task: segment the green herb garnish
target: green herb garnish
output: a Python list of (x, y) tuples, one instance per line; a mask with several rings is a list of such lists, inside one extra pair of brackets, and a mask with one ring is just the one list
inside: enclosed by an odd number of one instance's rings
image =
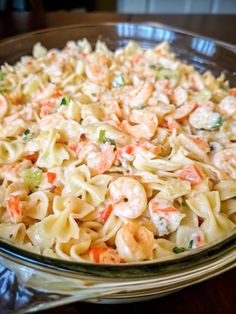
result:
[(193, 243), (195, 241), (191, 240), (189, 243), (188, 248), (191, 249), (192, 249)]
[(177, 254), (181, 253), (185, 251), (185, 248), (183, 247), (174, 247), (173, 250), (174, 253)]
[(30, 131), (30, 129), (26, 129), (23, 134), (22, 138), (24, 141), (28, 141), (32, 139), (33, 137), (33, 135)]
[(68, 106), (70, 101), (71, 100), (67, 97), (65, 95), (62, 99), (61, 104), (59, 105), (63, 105)]
[(148, 66), (150, 67), (148, 68), (152, 69), (156, 69), (156, 65), (152, 64)]
[(125, 85), (125, 81), (123, 76), (124, 75), (120, 74), (116, 76), (112, 82), (112, 87), (114, 88), (123, 87)]
[(105, 137), (105, 135), (106, 131), (104, 130), (100, 130), (99, 134), (99, 138), (98, 139), (100, 143), (104, 143)]
[(115, 143), (114, 139), (112, 139), (108, 137), (105, 136), (106, 132), (105, 130), (100, 130), (99, 135), (98, 141), (103, 144), (108, 143), (112, 145), (115, 145)]

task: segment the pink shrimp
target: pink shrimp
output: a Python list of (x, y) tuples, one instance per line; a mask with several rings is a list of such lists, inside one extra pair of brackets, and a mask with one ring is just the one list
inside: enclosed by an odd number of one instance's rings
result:
[(102, 174), (111, 168), (115, 161), (116, 157), (113, 146), (107, 145), (102, 149), (102, 151), (97, 153), (91, 154), (87, 157), (87, 163), (88, 167), (92, 170), (92, 175), (95, 175)]
[(7, 125), (10, 124), (20, 118), (21, 116), (20, 112), (17, 112), (5, 118), (4, 121)]
[(122, 127), (131, 135), (132, 135), (136, 138), (141, 139), (151, 139), (157, 130), (158, 122), (156, 115), (152, 112), (147, 110), (133, 110), (130, 115), (129, 119), (131, 123), (135, 123), (137, 125), (133, 125), (131, 124), (126, 120), (125, 119), (122, 123)]
[(44, 101), (39, 104), (41, 105), (40, 112), (40, 117), (42, 118), (49, 115), (53, 113), (53, 108), (54, 110), (55, 104), (51, 101)]
[(99, 60), (101, 62), (99, 62), (100, 64), (94, 62), (86, 65), (85, 70), (87, 76), (91, 81), (98, 82), (106, 82), (109, 76), (109, 74), (108, 67), (101, 63), (106, 63), (105, 61)]
[(132, 108), (138, 108), (144, 105), (151, 96), (154, 89), (153, 84), (149, 83), (150, 82), (146, 82), (136, 88), (136, 92), (134, 96), (130, 96), (127, 101), (128, 105)]
[(43, 128), (49, 129), (51, 128), (55, 128), (61, 124), (62, 122), (66, 121), (62, 115), (61, 113), (53, 113), (55, 114), (48, 115), (43, 117), (40, 122), (40, 126)]
[(185, 104), (181, 106), (170, 116), (174, 117), (172, 118), (178, 120), (186, 117), (196, 108), (196, 104), (194, 103), (187, 103), (189, 104)]

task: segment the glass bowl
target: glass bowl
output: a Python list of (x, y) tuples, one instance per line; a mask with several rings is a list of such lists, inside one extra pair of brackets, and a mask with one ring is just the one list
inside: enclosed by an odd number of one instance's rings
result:
[[(217, 241), (188, 253), (182, 253), (174, 259), (119, 265), (102, 265), (87, 263), (70, 262), (37, 255), (20, 249), (0, 240), (0, 301), (0, 311), (6, 312), (23, 313), (36, 311), (54, 306), (81, 300), (100, 303), (115, 303), (139, 301), (161, 296), (202, 281), (217, 275), (232, 268), (236, 265), (236, 230)], [(144, 48), (154, 47), (158, 43), (164, 41), (169, 42), (173, 50), (180, 59), (195, 66), (200, 71), (210, 70), (215, 76), (223, 72), (231, 85), (236, 86), (236, 58), (235, 47), (207, 38), (184, 32), (158, 24), (107, 23), (95, 25), (78, 25), (48, 29), (11, 38), (0, 43), (0, 65), (5, 62), (14, 63), (23, 55), (31, 54), (33, 45), (39, 41), (48, 48), (62, 48), (68, 40), (77, 40), (85, 37), (93, 44), (99, 39), (103, 39), (112, 50), (125, 45), (130, 40), (135, 40)]]

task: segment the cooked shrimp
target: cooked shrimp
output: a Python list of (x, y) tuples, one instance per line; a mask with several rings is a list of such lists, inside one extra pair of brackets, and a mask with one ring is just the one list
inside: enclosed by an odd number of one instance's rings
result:
[(0, 118), (3, 118), (5, 115), (8, 109), (8, 105), (6, 100), (4, 96), (1, 94), (0, 95)]
[(124, 260), (118, 255), (117, 251), (111, 248), (103, 247), (92, 247), (90, 251), (90, 255), (93, 262), (97, 263), (108, 264), (118, 264), (124, 262)]
[(151, 96), (154, 89), (153, 85), (150, 83), (146, 82), (136, 88), (136, 92), (134, 96), (129, 98), (128, 101), (128, 105), (132, 108), (139, 108), (144, 105)]
[(232, 96), (227, 96), (221, 101), (219, 105), (219, 109), (220, 113), (222, 113), (225, 117), (230, 118), (236, 118), (236, 97)]
[(173, 92), (172, 98), (172, 102), (178, 106), (178, 107), (185, 104), (187, 100), (188, 95), (186, 90), (181, 87), (177, 87)]
[(69, 145), (68, 148), (72, 151), (77, 155), (80, 162), (84, 161), (89, 155), (94, 153), (99, 152), (98, 147), (90, 141), (86, 139), (85, 141), (81, 141), (78, 143), (74, 143)]
[(173, 118), (177, 120), (180, 119), (187, 117), (191, 112), (195, 109), (196, 105), (195, 103), (187, 103), (189, 104), (185, 104), (181, 106), (176, 110), (172, 116)]
[(130, 222), (121, 228), (117, 233), (115, 242), (119, 255), (123, 257), (127, 262), (134, 262), (146, 260), (149, 260), (153, 258), (153, 251), (155, 248), (155, 241), (153, 233), (145, 227), (138, 224), (139, 223)]
[(225, 149), (221, 151), (217, 152), (213, 155), (213, 157), (212, 161), (215, 167), (226, 172), (231, 178), (236, 179), (236, 148), (228, 148), (230, 149)]
[(90, 63), (92, 64), (86, 64), (85, 71), (87, 76), (91, 81), (96, 82), (106, 82), (109, 77), (109, 74), (108, 67), (97, 64)]
[(112, 182), (109, 187), (109, 191), (111, 196), (114, 203), (114, 214), (118, 216), (125, 217), (133, 219), (139, 217), (143, 213), (146, 208), (147, 204), (147, 199), (145, 190), (141, 183), (134, 179), (129, 177), (120, 177)]
[(212, 130), (217, 129), (221, 126), (222, 122), (221, 116), (219, 113), (211, 111), (206, 107), (199, 107), (190, 114), (189, 118), (189, 122), (194, 128), (199, 129)]
[(147, 110), (133, 110), (130, 115), (129, 119), (131, 123), (136, 123), (136, 125), (132, 125), (126, 120), (122, 121), (122, 125), (127, 132), (131, 135), (132, 135), (136, 138), (141, 139), (141, 138), (146, 139), (151, 139), (157, 130), (158, 122), (156, 115), (152, 112)]
[(40, 121), (40, 127), (41, 127), (46, 130), (60, 126), (61, 123), (65, 121), (66, 121), (62, 115), (61, 113), (55, 113), (53, 114), (47, 115), (43, 117)]
[(92, 170), (92, 175), (95, 175), (102, 174), (108, 170), (110, 169), (114, 162), (116, 157), (116, 155), (114, 151), (114, 147), (110, 145), (104, 145), (101, 152), (95, 153), (91, 152), (88, 156), (87, 159), (87, 163), (88, 167)]
[(15, 112), (15, 113), (5, 118), (4, 121), (6, 124), (7, 125), (12, 123), (13, 122), (14, 122), (20, 118), (21, 116), (20, 112)]
[(54, 109), (55, 105), (52, 101), (43, 101), (45, 102), (41, 102), (40, 115), (41, 119), (42, 118), (51, 114), (52, 114)]

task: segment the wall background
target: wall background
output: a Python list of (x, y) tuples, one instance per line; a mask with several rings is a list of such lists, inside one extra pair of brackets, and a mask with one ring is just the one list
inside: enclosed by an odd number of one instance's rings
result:
[(178, 13), (192, 14), (196, 13), (197, 14), (201, 13), (210, 14), (236, 14), (236, 0), (117, 0), (117, 11), (121, 13), (154, 13), (158, 14), (165, 13), (173, 14)]

